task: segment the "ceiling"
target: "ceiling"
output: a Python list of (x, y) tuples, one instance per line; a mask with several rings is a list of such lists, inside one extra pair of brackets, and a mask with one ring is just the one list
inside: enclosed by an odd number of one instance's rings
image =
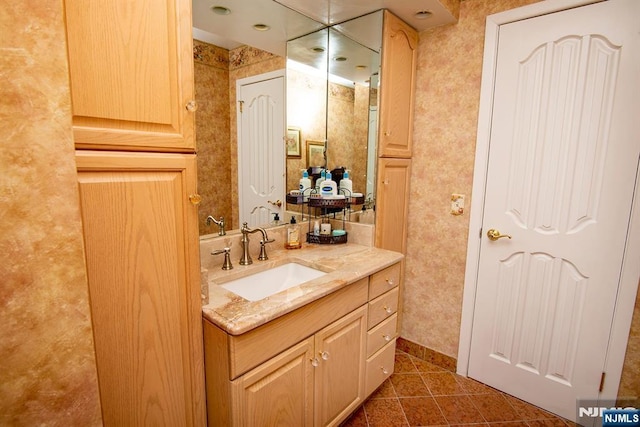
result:
[[(326, 26), (342, 22), (384, 8), (388, 9), (418, 31), (455, 22), (455, 17), (437, 0), (258, 0), (192, 0), (193, 14), (193, 35), (196, 39), (229, 49), (244, 45), (249, 45), (282, 56), (286, 56), (286, 41), (311, 33)], [(213, 12), (212, 6), (224, 6), (232, 12), (227, 15), (219, 15)], [(416, 12), (428, 11), (432, 14), (425, 19), (416, 19)], [(256, 23), (270, 26), (269, 31), (257, 31), (253, 27)]]

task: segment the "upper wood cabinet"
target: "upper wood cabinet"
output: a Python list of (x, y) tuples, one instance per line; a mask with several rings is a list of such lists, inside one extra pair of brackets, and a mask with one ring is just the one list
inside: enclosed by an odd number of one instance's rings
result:
[(74, 137), (77, 148), (90, 148), (145, 151), (195, 152), (194, 113), (195, 108), (193, 74), (191, 7), (191, 0), (121, 0), (103, 1), (65, 0), (65, 5), (72, 103)]
[(391, 13), (385, 10), (384, 16), (381, 79), (379, 131), (379, 156), (408, 158), (412, 157), (412, 134), (416, 69), (416, 63), (418, 39), (417, 31)]

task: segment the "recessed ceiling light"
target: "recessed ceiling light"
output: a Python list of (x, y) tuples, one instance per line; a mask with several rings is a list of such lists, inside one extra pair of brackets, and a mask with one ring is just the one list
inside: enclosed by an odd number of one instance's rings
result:
[(334, 57), (333, 60), (337, 62), (342, 62), (347, 61), (347, 57), (341, 56), (337, 56), (339, 57)]
[(359, 70), (362, 70), (367, 69), (367, 66), (365, 65), (357, 65), (355, 68)]
[(222, 6), (212, 6), (211, 9), (213, 12), (219, 15), (229, 15), (231, 12), (231, 10), (226, 7)]
[(416, 12), (414, 16), (418, 19), (426, 19), (432, 16), (432, 12), (428, 10), (423, 10)]
[(269, 25), (263, 24), (254, 24), (253, 27), (255, 30), (260, 31), (266, 31), (270, 30), (271, 27)]
[(320, 53), (325, 52), (326, 49), (324, 47), (320, 46), (318, 46), (310, 48), (310, 50), (316, 53)]

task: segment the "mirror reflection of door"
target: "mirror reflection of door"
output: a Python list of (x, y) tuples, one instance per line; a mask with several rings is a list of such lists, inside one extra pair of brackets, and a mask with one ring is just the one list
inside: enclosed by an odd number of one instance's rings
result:
[(239, 215), (240, 223), (247, 222), (250, 227), (262, 226), (271, 222), (275, 213), (281, 214), (284, 210), (285, 193), (284, 188), (285, 164), (284, 140), (286, 131), (285, 126), (285, 83), (284, 70), (242, 79), (237, 81), (238, 116), (238, 183)]

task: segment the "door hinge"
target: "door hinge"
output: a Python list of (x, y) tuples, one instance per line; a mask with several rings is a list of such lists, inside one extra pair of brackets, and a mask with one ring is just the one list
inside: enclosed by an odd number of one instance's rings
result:
[(599, 392), (602, 392), (604, 387), (605, 378), (606, 374), (604, 371), (601, 376), (601, 378), (599, 388)]
[(243, 113), (243, 107), (244, 101), (240, 100), (242, 101), (238, 101), (239, 103), (240, 113)]

